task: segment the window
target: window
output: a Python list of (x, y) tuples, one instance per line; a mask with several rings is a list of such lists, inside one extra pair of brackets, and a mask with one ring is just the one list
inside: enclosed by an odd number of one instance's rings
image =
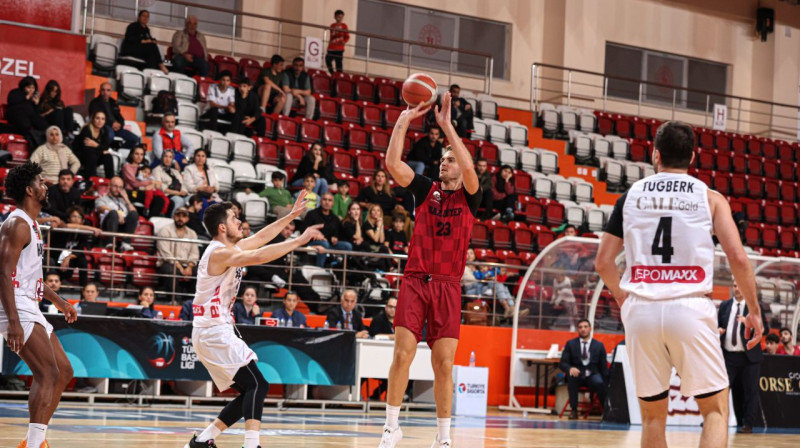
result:
[[(205, 34), (231, 36), (233, 24), (233, 14), (195, 7), (188, 7), (188, 14), (197, 16), (199, 24), (199, 30)], [(186, 9), (183, 6), (166, 2), (150, 2), (154, 5), (144, 8), (140, 6), (140, 10), (147, 9), (151, 14), (149, 25), (180, 29), (184, 27)], [(105, 16), (120, 20), (134, 21), (136, 16), (134, 8), (135, 3), (128, 0), (101, 0), (96, 3), (96, 15)], [(194, 0), (194, 4), (212, 6), (241, 11), (241, 0)], [(237, 26), (237, 36), (240, 35), (241, 22)], [(124, 29), (119, 32), (124, 34)]]

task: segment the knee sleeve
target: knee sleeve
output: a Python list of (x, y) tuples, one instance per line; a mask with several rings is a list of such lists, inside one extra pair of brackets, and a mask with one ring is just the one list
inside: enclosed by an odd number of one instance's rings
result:
[(236, 387), (242, 394), (243, 399), (241, 404), (242, 414), (246, 420), (261, 420), (263, 408), (263, 402), (268, 392), (269, 384), (263, 376), (257, 367), (255, 361), (251, 361), (249, 364), (241, 368), (234, 377)]

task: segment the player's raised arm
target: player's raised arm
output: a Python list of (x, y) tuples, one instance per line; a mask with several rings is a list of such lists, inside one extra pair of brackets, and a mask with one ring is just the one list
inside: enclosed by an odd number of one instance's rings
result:
[(209, 260), (209, 266), (208, 270), (211, 275), (217, 275), (229, 267), (241, 267), (265, 264), (281, 257), (293, 250), (304, 245), (313, 240), (322, 240), (324, 237), (320, 231), (322, 224), (308, 227), (300, 237), (289, 240), (276, 244), (266, 245), (260, 248), (252, 250), (240, 250), (235, 247), (223, 248), (214, 251)]
[(30, 229), (25, 221), (15, 217), (4, 223), (0, 229), (0, 257), (4, 262), (0, 264), (0, 301), (7, 317), (9, 323), (6, 343), (12, 351), (16, 353), (23, 348), (24, 340), (24, 333), (21, 326), (16, 306), (13, 278), (20, 255), (24, 247), (31, 243)]
[(393, 131), (391, 137), (386, 156), (386, 163), (388, 171), (396, 182), (403, 187), (407, 187), (414, 178), (415, 173), (406, 163), (401, 160), (405, 138), (410, 122), (425, 114), (430, 110), (430, 106), (421, 104), (416, 107), (407, 109), (401, 113), (396, 123)]
[(307, 209), (306, 190), (301, 190), (300, 194), (295, 202), (292, 210), (289, 214), (265, 227), (255, 234), (248, 238), (242, 240), (237, 244), (241, 250), (252, 250), (257, 249), (267, 244), (271, 241), (291, 222), (298, 217)]
[(451, 96), (450, 92), (446, 92), (443, 97), (441, 107), (436, 106), (436, 119), (439, 126), (443, 131), (454, 153), (456, 161), (460, 168), (463, 178), (464, 187), (469, 194), (474, 194), (478, 191), (480, 186), (471, 155), (464, 145), (453, 126), (451, 118)]

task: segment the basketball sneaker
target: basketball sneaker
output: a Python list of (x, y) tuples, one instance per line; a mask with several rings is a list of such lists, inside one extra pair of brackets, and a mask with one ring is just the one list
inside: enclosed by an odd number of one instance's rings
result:
[(213, 439), (203, 442), (196, 441), (197, 437), (197, 433), (194, 433), (191, 439), (183, 448), (217, 448), (216, 444), (215, 444)]
[(438, 432), (433, 443), (430, 448), (450, 448), (452, 447), (452, 443), (451, 439), (447, 439), (442, 441), (439, 440)]
[(400, 441), (402, 440), (403, 436), (402, 430), (400, 428), (392, 429), (384, 425), (384, 429), (381, 441), (378, 448), (395, 448)]
[[(33, 447), (28, 447), (26, 439), (23, 439), (17, 447), (18, 448), (35, 448)], [(39, 448), (50, 448), (50, 447), (47, 441), (45, 440), (40, 446)]]

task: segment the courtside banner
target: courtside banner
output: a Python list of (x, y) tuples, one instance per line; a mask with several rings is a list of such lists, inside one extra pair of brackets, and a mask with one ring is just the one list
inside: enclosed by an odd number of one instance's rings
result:
[(766, 421), (767, 427), (800, 428), (800, 382), (800, 357), (784, 355), (766, 355), (760, 367), (759, 389), (761, 405)]
[[(63, 315), (44, 315), (53, 326), (72, 365), (76, 377), (124, 379), (201, 380), (210, 380), (210, 376), (197, 357), (191, 340), (192, 322), (125, 318), (82, 316), (72, 325), (66, 324)], [(274, 384), (351, 385), (355, 383), (355, 333), (350, 331), (291, 328), (276, 328), (263, 326), (237, 325), (238, 332), (258, 356), (258, 365), (267, 380)], [(3, 343), (2, 374), (31, 375), (30, 368)]]

